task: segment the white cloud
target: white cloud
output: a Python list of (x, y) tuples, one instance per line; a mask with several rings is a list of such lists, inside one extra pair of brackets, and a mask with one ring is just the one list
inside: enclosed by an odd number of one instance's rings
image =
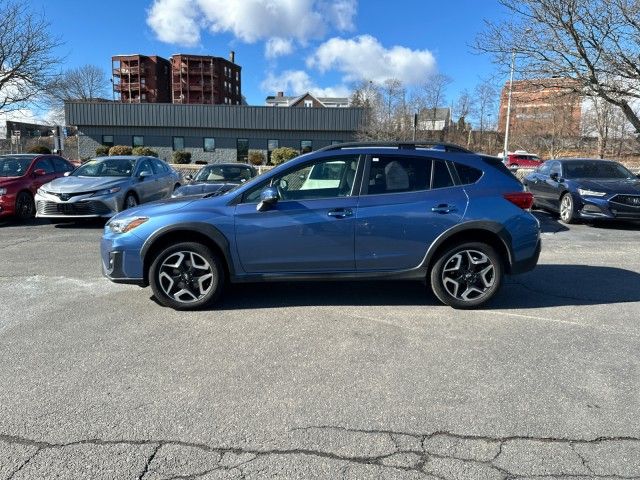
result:
[(273, 94), (280, 91), (285, 92), (285, 95), (295, 96), (309, 92), (316, 96), (325, 97), (348, 97), (351, 91), (344, 85), (339, 85), (331, 87), (319, 87), (311, 78), (306, 71), (298, 70), (288, 70), (279, 75), (269, 73), (261, 85), (263, 91)]
[(161, 41), (189, 46), (199, 43), (201, 30), (207, 29), (214, 33), (226, 32), (247, 43), (253, 43), (272, 39), (293, 40), (303, 43), (311, 39), (322, 39), (329, 30), (345, 31), (353, 28), (353, 21), (357, 8), (357, 0), (155, 0), (148, 14), (147, 22)]
[(360, 80), (371, 80), (377, 83), (382, 83), (385, 79), (394, 78), (401, 80), (406, 85), (414, 85), (424, 82), (427, 77), (435, 71), (436, 62), (432, 53), (427, 50), (414, 50), (401, 46), (386, 48), (375, 38), (369, 35), (361, 35), (352, 39), (332, 38), (320, 45), (313, 56), (307, 62), (307, 66), (317, 68), (321, 73), (335, 68), (344, 74), (344, 81), (349, 82)]
[(266, 42), (265, 47), (265, 57), (272, 59), (281, 56), (290, 54), (293, 50), (293, 44), (291, 40), (280, 38), (271, 38)]
[(147, 23), (154, 31), (157, 35), (158, 39), (166, 43), (178, 44), (186, 46), (193, 46), (198, 44), (200, 40), (200, 27), (196, 19), (197, 17), (196, 0), (155, 0), (148, 13)]

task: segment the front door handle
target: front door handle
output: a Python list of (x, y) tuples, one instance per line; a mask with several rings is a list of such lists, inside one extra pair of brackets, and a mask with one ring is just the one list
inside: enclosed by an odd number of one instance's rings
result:
[(345, 209), (341, 208), (339, 209), (331, 210), (327, 212), (328, 217), (340, 218), (344, 218), (349, 217), (353, 215), (353, 213), (352, 209), (348, 208)]
[(431, 211), (435, 213), (439, 213), (444, 214), (456, 211), (457, 209), (455, 205), (453, 204), (439, 204), (439, 205), (432, 207)]

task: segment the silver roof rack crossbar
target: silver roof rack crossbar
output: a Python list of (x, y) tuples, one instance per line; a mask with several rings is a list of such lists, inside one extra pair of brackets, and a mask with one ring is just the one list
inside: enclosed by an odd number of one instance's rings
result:
[(444, 142), (427, 140), (425, 141), (421, 140), (419, 141), (382, 141), (360, 142), (349, 142), (332, 145), (316, 150), (316, 152), (331, 151), (352, 148), (363, 148), (368, 147), (373, 148), (377, 147), (384, 148), (394, 148), (410, 150), (414, 150), (418, 148), (435, 149), (440, 149), (447, 152), (464, 153), (475, 153), (456, 144)]

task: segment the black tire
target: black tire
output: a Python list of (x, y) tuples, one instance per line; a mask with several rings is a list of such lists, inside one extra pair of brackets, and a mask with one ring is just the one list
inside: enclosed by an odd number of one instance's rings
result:
[[(221, 259), (207, 247), (203, 244), (192, 242), (184, 242), (167, 247), (156, 256), (149, 271), (149, 282), (157, 301), (164, 306), (179, 310), (195, 310), (214, 303), (220, 296), (225, 280), (225, 274)], [(211, 273), (211, 278), (202, 279)], [(198, 272), (203, 275), (197, 276)]]
[(35, 213), (35, 205), (33, 197), (30, 193), (23, 191), (18, 194), (16, 198), (15, 207), (15, 215), (18, 219), (22, 220), (26, 220), (34, 217)]
[(125, 198), (123, 204), (123, 210), (126, 210), (132, 208), (139, 205), (139, 202), (137, 197), (134, 193), (130, 192), (125, 196)]
[(481, 306), (491, 299), (499, 290), (503, 279), (504, 269), (502, 259), (495, 249), (486, 243), (476, 242), (469, 242), (455, 245), (443, 251), (435, 260), (430, 273), (430, 277), (432, 289), (437, 298), (443, 303), (457, 309), (471, 309)]
[(559, 217), (561, 222), (567, 224), (576, 224), (576, 217), (575, 204), (572, 195), (568, 192), (561, 197), (559, 207)]

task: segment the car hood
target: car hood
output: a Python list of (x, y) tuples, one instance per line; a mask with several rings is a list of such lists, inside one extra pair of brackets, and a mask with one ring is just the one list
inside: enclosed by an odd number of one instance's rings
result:
[(580, 188), (609, 193), (630, 194), (640, 194), (640, 179), (573, 179), (579, 189)]
[(130, 182), (131, 177), (93, 177), (70, 176), (66, 177), (61, 177), (54, 180), (43, 186), (43, 189), (55, 193), (74, 193), (94, 191), (108, 188)]
[(136, 216), (151, 217), (160, 216), (180, 209), (185, 207), (198, 199), (190, 198), (171, 198), (148, 203), (132, 208), (123, 211), (112, 217), (112, 221), (119, 218), (135, 217)]
[(222, 192), (227, 191), (237, 186), (237, 183), (230, 183), (228, 182), (224, 183), (196, 182), (178, 188), (174, 193), (173, 197), (203, 195), (216, 192)]

